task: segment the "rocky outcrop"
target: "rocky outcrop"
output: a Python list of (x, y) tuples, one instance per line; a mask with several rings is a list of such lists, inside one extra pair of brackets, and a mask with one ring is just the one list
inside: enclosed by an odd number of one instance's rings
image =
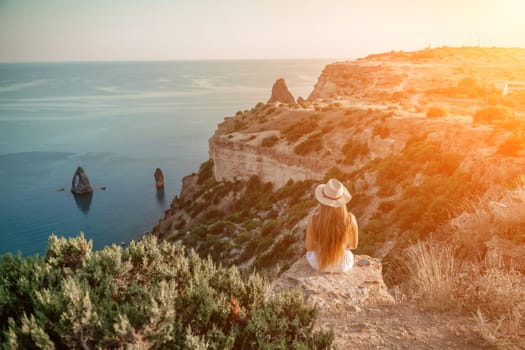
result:
[(389, 293), (382, 277), (382, 266), (378, 259), (363, 255), (355, 255), (356, 266), (346, 273), (324, 273), (313, 270), (304, 257), (296, 262), (273, 283), (273, 291), (278, 292), (296, 287), (303, 291), (306, 301), (318, 305), (322, 311), (343, 306), (361, 307), (365, 305), (376, 304), (389, 304), (395, 301)]
[(267, 103), (271, 103), (280, 102), (290, 104), (295, 104), (295, 100), (293, 96), (288, 89), (288, 88), (284, 79), (280, 78), (281, 79), (277, 79), (272, 88), (272, 94), (270, 98)]
[[(317, 306), (318, 314), (316, 320), (316, 326), (321, 328), (334, 330), (336, 348), (347, 349), (367, 349), (376, 342), (367, 339), (363, 329), (368, 325), (366, 314), (371, 310), (382, 308), (387, 310), (395, 305), (393, 297), (389, 294), (382, 277), (382, 265), (377, 259), (362, 255), (355, 255), (356, 266), (347, 273), (323, 273), (313, 270), (309, 265), (304, 257), (295, 262), (291, 267), (274, 282), (272, 292), (276, 293), (293, 288), (299, 288), (302, 292), (307, 303)], [(360, 341), (359, 336), (365, 337), (364, 341)], [(377, 337), (377, 332), (373, 335)]]
[(93, 191), (92, 187), (90, 184), (89, 180), (82, 167), (80, 166), (79, 166), (76, 171), (73, 177), (72, 182), (71, 192), (76, 195), (87, 195), (92, 193)]
[(156, 187), (158, 189), (163, 189), (164, 187), (164, 178), (162, 170), (160, 168), (156, 168), (154, 175)]

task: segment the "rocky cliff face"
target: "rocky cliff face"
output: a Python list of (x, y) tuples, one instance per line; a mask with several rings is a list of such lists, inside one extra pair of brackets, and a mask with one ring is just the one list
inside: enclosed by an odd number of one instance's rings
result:
[(228, 134), (226, 122), (220, 125), (216, 133), (209, 141), (209, 155), (214, 163), (214, 175), (217, 180), (227, 180), (231, 181), (235, 179), (246, 180), (252, 175), (256, 175), (264, 182), (270, 182), (281, 188), (288, 180), (301, 181), (308, 179), (322, 179), (325, 173), (330, 167), (330, 163), (319, 159), (306, 162), (293, 155), (289, 148), (284, 145), (280, 147), (265, 147), (261, 145), (266, 138), (278, 137), (279, 133), (274, 131), (253, 133), (249, 134), (234, 132)]

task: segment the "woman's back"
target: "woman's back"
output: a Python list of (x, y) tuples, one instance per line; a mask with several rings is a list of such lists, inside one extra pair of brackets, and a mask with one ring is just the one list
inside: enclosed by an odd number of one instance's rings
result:
[(337, 180), (331, 178), (326, 185), (319, 185), (316, 189), (316, 197), (321, 205), (318, 212), (309, 218), (307, 226), (306, 239), (307, 258), (312, 266), (316, 269), (323, 271), (327, 271), (342, 272), (352, 267), (353, 263), (353, 257), (348, 248), (353, 249), (357, 248), (358, 238), (358, 232), (357, 223), (354, 216), (346, 210), (346, 204), (352, 198), (347, 189)]

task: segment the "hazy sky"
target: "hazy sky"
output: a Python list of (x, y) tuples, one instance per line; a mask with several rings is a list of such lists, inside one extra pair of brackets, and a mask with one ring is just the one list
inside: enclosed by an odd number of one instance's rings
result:
[(385, 51), (422, 49), (428, 46), (442, 46), (477, 45), (479, 37), (482, 46), (525, 46), (525, 0), (256, 0), (0, 0), (0, 61), (135, 60), (277, 58), (354, 58)]

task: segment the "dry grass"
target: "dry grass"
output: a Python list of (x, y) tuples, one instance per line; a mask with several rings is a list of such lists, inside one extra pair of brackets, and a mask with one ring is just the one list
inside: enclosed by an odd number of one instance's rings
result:
[(474, 318), (478, 326), (478, 332), (487, 343), (494, 345), (499, 349), (525, 349), (525, 280), (524, 276), (514, 271), (492, 268), (476, 275), (462, 299), (464, 304), (468, 307), (478, 306)]
[(480, 336), (488, 343), (499, 349), (520, 349), (525, 348), (525, 276), (516, 271), (507, 269), (503, 266), (497, 266), (483, 262), (478, 264), (470, 263), (459, 267), (454, 258), (454, 248), (443, 243), (429, 242), (421, 242), (408, 248), (406, 252), (408, 269), (411, 274), (411, 280), (406, 294), (411, 296), (428, 309), (442, 311), (454, 309), (473, 314)]
[(421, 242), (408, 248), (406, 252), (408, 259), (407, 267), (411, 276), (411, 283), (416, 292), (414, 296), (421, 301), (428, 307), (432, 309), (445, 310), (456, 305), (451, 298), (453, 294), (454, 282), (456, 271), (455, 261), (452, 247), (441, 243), (433, 242)]
[(511, 241), (520, 244), (525, 240), (525, 236), (522, 231), (525, 226), (525, 187), (523, 184), (523, 179), (520, 177), (509, 183), (506, 190), (502, 193), (494, 194), (488, 194), (480, 198), (473, 198), (467, 199), (458, 204), (451, 216), (449, 231), (455, 233), (449, 237), (453, 243), (465, 247), (470, 247), (474, 250), (479, 250), (480, 246), (495, 237)]

